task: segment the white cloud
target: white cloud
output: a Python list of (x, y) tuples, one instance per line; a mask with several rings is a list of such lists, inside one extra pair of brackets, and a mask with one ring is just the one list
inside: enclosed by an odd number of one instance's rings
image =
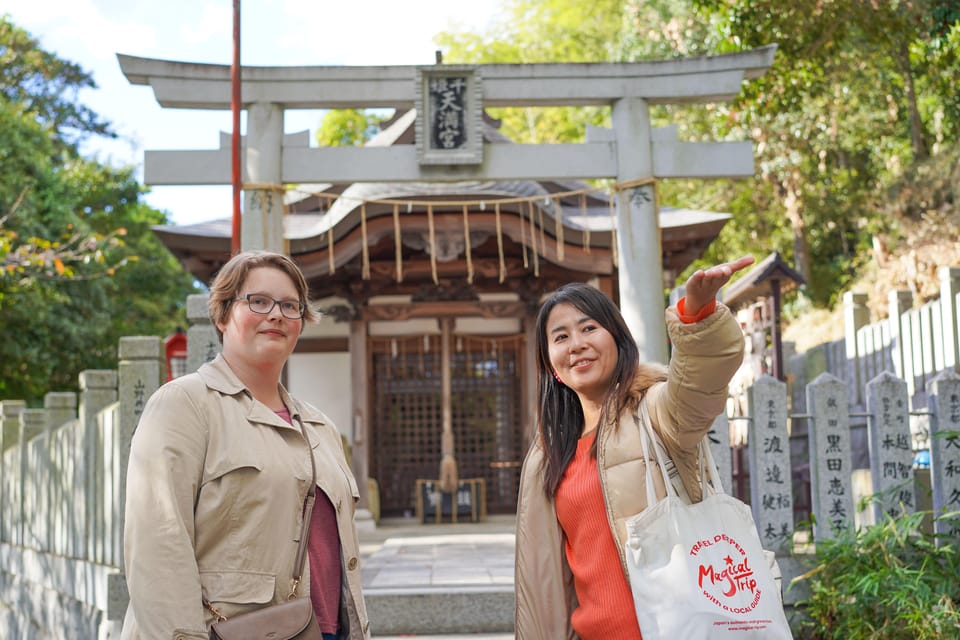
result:
[[(180, 25), (179, 32), (182, 37), (183, 44), (189, 49), (200, 47), (215, 42), (220, 42), (227, 46), (223, 47), (226, 59), (231, 60), (233, 29), (233, 12), (232, 3), (225, 2), (217, 3), (203, 3), (196, 19), (183, 21)], [(243, 24), (243, 7), (241, 2), (241, 28)]]

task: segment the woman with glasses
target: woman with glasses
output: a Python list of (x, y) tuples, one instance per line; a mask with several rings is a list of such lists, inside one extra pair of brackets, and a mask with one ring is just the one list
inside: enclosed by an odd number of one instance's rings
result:
[[(353, 512), (359, 493), (343, 449), (340, 433), (323, 413), (289, 395), (280, 382), (281, 372), (307, 322), (318, 318), (308, 302), (308, 287), (300, 270), (289, 257), (269, 252), (244, 252), (227, 262), (215, 278), (209, 296), (209, 315), (222, 344), (222, 353), (197, 371), (164, 384), (147, 402), (132, 440), (128, 470), (124, 548), (125, 568), (130, 598), (122, 638), (208, 638), (213, 622), (283, 602), (288, 596), (309, 597), (323, 638), (369, 639), (368, 622), (362, 597), (358, 542)], [(302, 524), (309, 527), (307, 554), (301, 583), (292, 584)], [(304, 500), (315, 473), (317, 501), (305, 524)]]

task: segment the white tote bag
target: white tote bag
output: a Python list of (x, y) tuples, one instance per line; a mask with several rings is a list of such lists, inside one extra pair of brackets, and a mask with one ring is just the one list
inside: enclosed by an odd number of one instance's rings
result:
[(669, 496), (658, 501), (654, 493), (651, 465), (647, 465), (646, 480), (648, 508), (627, 520), (626, 561), (639, 625), (644, 640), (748, 640), (793, 640), (783, 609), (779, 589), (762, 548), (750, 508), (723, 491), (709, 446), (701, 445), (701, 464), (705, 456), (710, 485), (703, 474), (703, 500), (693, 505), (680, 496), (667, 474), (667, 454), (652, 428), (645, 404), (641, 401), (640, 436), (645, 458), (651, 461), (650, 448), (657, 461)]

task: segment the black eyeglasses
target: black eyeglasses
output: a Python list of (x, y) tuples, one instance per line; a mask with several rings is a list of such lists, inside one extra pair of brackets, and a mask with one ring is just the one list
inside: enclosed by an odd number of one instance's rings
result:
[(235, 298), (234, 301), (246, 301), (251, 311), (255, 313), (265, 315), (270, 313), (276, 305), (279, 305), (281, 313), (285, 318), (292, 319), (302, 319), (305, 312), (305, 304), (297, 300), (291, 299), (281, 300), (277, 300), (263, 294), (248, 294), (241, 297)]

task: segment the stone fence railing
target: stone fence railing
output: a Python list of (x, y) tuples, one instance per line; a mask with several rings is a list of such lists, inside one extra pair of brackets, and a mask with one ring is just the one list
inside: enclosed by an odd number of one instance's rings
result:
[(118, 370), (88, 370), (80, 374), (80, 393), (47, 393), (43, 409), (27, 409), (22, 401), (0, 401), (0, 449), (0, 606), (0, 635), (5, 638), (95, 638), (118, 637), (127, 599), (122, 570), (122, 538), (125, 497), (125, 476), (131, 437), (147, 398), (161, 383), (162, 345), (158, 337), (129, 337), (120, 340)]
[(848, 292), (843, 295), (845, 334), (843, 339), (823, 344), (787, 359), (786, 373), (793, 383), (792, 406), (794, 410), (803, 412), (806, 400), (804, 391), (806, 384), (825, 371), (846, 382), (850, 404), (862, 410), (865, 400), (865, 383), (886, 370), (907, 383), (909, 401), (920, 410), (926, 406), (927, 384), (942, 372), (957, 369), (960, 364), (960, 338), (957, 333), (960, 322), (960, 266), (939, 268), (940, 297), (914, 309), (913, 293), (908, 290), (891, 291), (888, 296), (888, 318), (870, 324), (866, 293)]

